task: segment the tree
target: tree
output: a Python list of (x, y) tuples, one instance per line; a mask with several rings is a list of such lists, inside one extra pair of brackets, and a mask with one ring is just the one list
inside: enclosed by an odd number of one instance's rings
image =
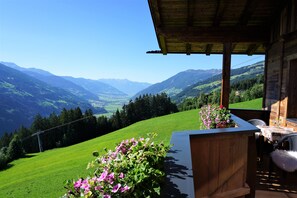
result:
[(116, 113), (111, 117), (111, 121), (112, 127), (113, 130), (117, 130), (121, 128), (122, 128), (122, 121), (120, 113), (118, 109), (117, 109)]
[(23, 157), (24, 155), (25, 154), (23, 149), (21, 140), (20, 140), (18, 135), (15, 135), (11, 142), (10, 141), (9, 146), (7, 151), (7, 155), (8, 161), (12, 161), (19, 158)]
[(89, 109), (85, 111), (84, 117), (87, 118), (83, 121), (84, 127), (83, 131), (77, 131), (80, 133), (84, 133), (86, 139), (88, 139), (96, 137), (97, 129), (97, 120), (93, 113), (91, 109)]
[(44, 118), (39, 114), (38, 113), (35, 117), (33, 122), (31, 126), (32, 130), (33, 131), (35, 132), (44, 130), (48, 128), (48, 124)]
[(13, 137), (14, 136), (10, 133), (5, 132), (1, 138), (0, 141), (0, 148), (4, 147), (8, 147), (8, 146), (11, 141)]
[(103, 135), (111, 131), (111, 125), (107, 117), (105, 116), (99, 116), (97, 119), (97, 128), (99, 135)]
[(0, 151), (0, 170), (5, 168), (7, 165), (7, 161), (8, 163), (7, 157), (4, 153)]

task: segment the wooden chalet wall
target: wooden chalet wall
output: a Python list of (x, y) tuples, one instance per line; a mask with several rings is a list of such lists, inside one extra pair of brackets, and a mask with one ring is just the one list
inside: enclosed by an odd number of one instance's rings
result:
[(271, 29), (271, 35), (270, 44), (268, 44), (266, 52), (266, 67), (265, 71), (266, 75), (265, 100), (265, 107), (269, 110), (271, 110), (270, 119), (270, 125), (274, 125), (278, 122), (283, 126), (291, 127), (297, 129), (297, 56), (297, 1), (291, 0), (276, 19)]

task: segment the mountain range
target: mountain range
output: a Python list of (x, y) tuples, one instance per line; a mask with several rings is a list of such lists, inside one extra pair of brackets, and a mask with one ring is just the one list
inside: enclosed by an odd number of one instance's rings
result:
[[(4, 131), (11, 132), (13, 131), (22, 125), (29, 126), (32, 122), (35, 115), (40, 114), (43, 116), (48, 116), (51, 112), (59, 113), (64, 108), (68, 109), (71, 108), (79, 107), (83, 110), (92, 109), (95, 114), (107, 113), (106, 109), (112, 112), (121, 107), (126, 102), (129, 100), (129, 94), (135, 94), (143, 87), (151, 85), (148, 83), (139, 83), (125, 80), (125, 83), (129, 83), (128, 94), (121, 91), (107, 83), (102, 82), (99, 80), (93, 80), (81, 78), (67, 77), (63, 77), (54, 75), (49, 72), (40, 69), (32, 68), (24, 68), (9, 62), (0, 62), (0, 96), (1, 100), (0, 107), (0, 136)], [(123, 81), (114, 79), (114, 80), (109, 81), (114, 83)]]
[[(123, 106), (131, 98), (135, 98), (144, 94), (158, 94), (164, 92), (168, 94), (177, 104), (186, 98), (196, 96), (203, 92), (207, 93), (220, 88), (221, 78), (221, 70), (216, 69), (202, 70), (187, 70), (179, 73), (159, 83), (153, 84), (138, 82), (133, 82), (128, 80), (106, 79), (93, 80), (82, 78), (76, 78), (69, 76), (56, 76), (47, 71), (34, 68), (23, 68), (13, 63), (5, 62), (0, 62), (0, 136), (4, 131), (11, 132), (22, 125), (29, 126), (37, 113), (46, 116), (53, 112), (59, 113), (64, 108), (74, 108), (78, 106), (83, 110), (88, 109), (92, 109), (95, 114), (99, 114), (108, 112), (112, 113)], [(263, 74), (264, 66), (264, 62), (262, 61), (254, 64), (231, 70), (231, 83), (236, 82), (240, 80), (252, 78), (259, 74)]]
[(129, 95), (129, 96), (133, 96), (141, 90), (145, 89), (150, 86), (152, 85), (152, 84), (144, 82), (135, 82), (125, 79), (100, 79), (97, 81), (99, 81), (112, 86), (117, 89), (120, 90), (125, 93)]
[(190, 69), (192, 70), (187, 70), (179, 73), (171, 77), (166, 80), (159, 83), (154, 84), (143, 90), (137, 93), (134, 97), (136, 97), (145, 94), (156, 94), (164, 92), (170, 97), (174, 96), (193, 84), (202, 81), (215, 75), (221, 73), (221, 70), (216, 69), (204, 70), (196, 70)]
[[(222, 71), (217, 69), (211, 69), (207, 70), (187, 70), (179, 73), (171, 77), (166, 80), (159, 83), (154, 84), (143, 90), (137, 93), (133, 98), (146, 94), (159, 94), (163, 92), (170, 96), (172, 100), (178, 103), (185, 99), (185, 98), (199, 96), (200, 93), (209, 93), (216, 90), (220, 88), (222, 76)], [(263, 74), (264, 70), (264, 61), (259, 61), (259, 62), (246, 66), (241, 67), (239, 68), (231, 69), (231, 84), (237, 82), (241, 80), (249, 79), (253, 78), (259, 74)]]
[(83, 110), (90, 109), (97, 113), (103, 113), (107, 111), (103, 108), (97, 107), (96, 108), (89, 104), (87, 100), (64, 90), (64, 89), (52, 86), (17, 70), (8, 67), (0, 63), (0, 94), (1, 98), (0, 109), (0, 134), (6, 131), (10, 132), (22, 125), (29, 126), (32, 122), (35, 115), (40, 114), (44, 116), (54, 112), (59, 113), (64, 108), (74, 108), (78, 106)]
[[(221, 85), (222, 76), (221, 74), (217, 74), (210, 77), (202, 81), (200, 81), (189, 86), (179, 93), (172, 97), (173, 100), (178, 103), (179, 102), (186, 98), (191, 97), (199, 96), (200, 93), (209, 93), (218, 89), (220, 89)], [(243, 80), (255, 78), (257, 75), (265, 73), (264, 72), (264, 61), (262, 61), (246, 66), (244, 66), (239, 68), (231, 69), (231, 75), (230, 84), (235, 83)]]

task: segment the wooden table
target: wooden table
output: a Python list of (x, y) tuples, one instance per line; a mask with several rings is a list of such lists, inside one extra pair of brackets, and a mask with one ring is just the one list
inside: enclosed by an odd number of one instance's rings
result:
[(261, 130), (261, 135), (263, 135), (265, 139), (271, 142), (275, 142), (279, 141), (282, 137), (288, 134), (294, 133), (293, 129), (289, 128), (278, 127), (272, 126), (263, 126), (259, 127)]

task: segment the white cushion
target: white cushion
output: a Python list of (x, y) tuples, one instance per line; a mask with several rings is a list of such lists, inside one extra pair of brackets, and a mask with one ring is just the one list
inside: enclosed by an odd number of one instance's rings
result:
[(277, 166), (283, 170), (287, 171), (288, 172), (293, 172), (297, 170), (297, 152), (295, 151), (277, 150), (276, 150), (271, 153), (271, 157), (273, 161)]

